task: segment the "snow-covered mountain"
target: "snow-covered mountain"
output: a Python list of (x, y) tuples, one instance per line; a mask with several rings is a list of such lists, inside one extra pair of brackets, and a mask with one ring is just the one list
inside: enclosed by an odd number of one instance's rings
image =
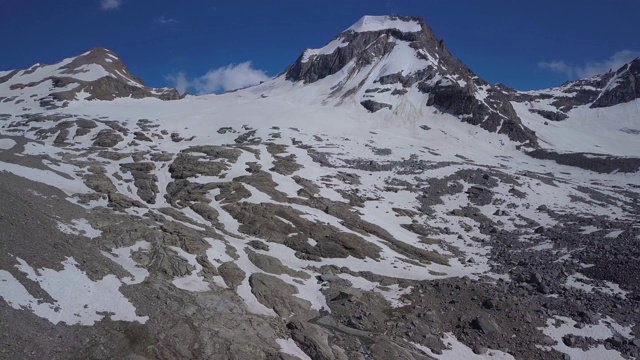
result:
[(453, 57), (445, 47), (443, 41), (436, 38), (432, 31), (421, 18), (396, 16), (366, 16), (319, 49), (308, 49), (285, 72), (284, 77), (290, 81), (318, 85), (314, 87), (323, 101), (335, 105), (347, 102), (356, 102), (371, 112), (383, 111), (390, 117), (424, 118), (434, 111), (450, 113), (471, 124), (479, 126), (488, 131), (507, 135), (511, 140), (536, 146), (536, 135), (523, 125), (509, 102), (509, 98), (498, 89), (476, 75), (461, 62)]
[(518, 101), (526, 101), (535, 103), (539, 105), (545, 105), (552, 108), (548, 110), (532, 108), (531, 112), (537, 113), (552, 121), (561, 121), (567, 118), (570, 111), (577, 107), (588, 106), (592, 109), (612, 107), (621, 104), (628, 103), (640, 98), (640, 58), (636, 58), (615, 71), (610, 71), (604, 74), (597, 75), (590, 78), (567, 82), (561, 86), (556, 88), (521, 93), (511, 90), (506, 91)]
[(515, 109), (525, 125), (535, 131), (541, 147), (560, 153), (575, 153), (606, 154), (625, 156), (637, 156), (637, 135), (640, 131), (638, 102), (640, 98), (640, 89), (637, 84), (640, 79), (640, 57), (626, 64), (614, 71), (584, 79), (568, 82), (555, 88), (524, 92), (520, 92), (504, 87), (503, 91), (509, 96)]
[(279, 76), (257, 86), (223, 94), (178, 98), (175, 90), (146, 88), (109, 50), (97, 49), (59, 63), (0, 73), (0, 286), (0, 348), (6, 358), (231, 359), (565, 359), (619, 359), (640, 357), (640, 314), (636, 311), (640, 298), (640, 226), (640, 102), (637, 89), (638, 59), (618, 71), (540, 91), (522, 92), (485, 82), (452, 56), (420, 18), (394, 16), (366, 16), (319, 49), (307, 50)]
[(21, 69), (0, 72), (0, 102), (26, 107), (36, 103), (41, 107), (51, 109), (68, 106), (69, 101), (80, 100), (109, 100), (125, 97), (137, 98), (154, 97), (164, 100), (174, 100), (179, 98), (177, 90), (168, 88), (158, 89), (146, 87), (141, 80), (130, 73), (117, 55), (105, 48), (94, 48), (80, 55), (68, 58), (52, 65), (48, 65), (37, 63), (26, 69)]

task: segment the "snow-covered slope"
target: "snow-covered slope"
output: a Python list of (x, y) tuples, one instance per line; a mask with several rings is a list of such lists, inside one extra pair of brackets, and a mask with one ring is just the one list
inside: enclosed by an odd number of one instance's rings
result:
[(79, 100), (109, 100), (121, 97), (131, 97), (135, 98), (156, 97), (165, 100), (175, 100), (180, 96), (174, 88), (155, 89), (146, 87), (139, 78), (132, 75), (126, 68), (121, 60), (112, 52), (103, 48), (95, 48), (80, 55), (65, 59), (53, 65), (47, 65), (38, 63), (28, 68), (3, 72), (0, 77), (0, 101), (5, 104), (12, 104), (18, 108), (23, 108), (34, 111), (39, 107), (44, 108), (66, 107), (70, 101)]
[[(564, 354), (587, 359), (637, 357), (639, 280), (634, 276), (640, 267), (637, 242), (640, 235), (640, 160), (628, 157), (640, 152), (637, 134), (630, 131), (617, 142), (609, 128), (638, 126), (637, 99), (602, 108), (577, 105), (563, 121), (552, 122), (527, 109), (543, 104), (501, 86), (490, 86), (453, 58), (419, 18), (366, 16), (319, 50), (307, 50), (281, 76), (257, 86), (220, 95), (190, 96), (174, 101), (105, 92), (71, 98), (64, 108), (42, 108), (36, 99), (28, 103), (0, 102), (0, 283), (0, 347), (14, 358), (32, 357), (163, 359), (185, 358), (246, 359), (560, 359)], [(105, 49), (50, 66), (0, 74), (3, 94), (27, 90), (49, 95), (56, 79), (66, 79), (88, 91), (104, 78), (146, 90), (123, 66)], [(601, 152), (576, 159), (526, 155), (521, 144), (526, 141), (547, 151)]]
[(640, 57), (626, 64), (614, 71), (584, 79), (568, 82), (559, 87), (521, 93), (511, 89), (504, 90), (512, 100), (512, 104), (525, 125), (535, 131), (539, 139), (539, 145), (543, 148), (558, 152), (585, 153), (624, 156), (639, 156), (638, 148), (640, 128)]
[(517, 92), (511, 89), (507, 90), (515, 100), (521, 102), (525, 101), (534, 103), (540, 107), (531, 108), (535, 112), (553, 121), (560, 121), (565, 119), (574, 107), (587, 106), (592, 109), (607, 108), (626, 103), (637, 101), (640, 97), (640, 58), (636, 58), (615, 71), (610, 71), (604, 74), (596, 75), (590, 78), (567, 82), (560, 87), (526, 92)]

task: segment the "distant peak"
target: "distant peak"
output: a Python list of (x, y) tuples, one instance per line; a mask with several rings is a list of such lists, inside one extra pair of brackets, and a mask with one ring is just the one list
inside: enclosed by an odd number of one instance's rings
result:
[(94, 47), (81, 55), (84, 55), (96, 53), (103, 54), (109, 53), (113, 54), (113, 52), (108, 49), (101, 47), (97, 46), (99, 47)]
[(113, 52), (105, 48), (101, 47), (95, 47), (75, 57), (79, 62), (84, 63), (103, 63), (107, 62), (110, 63), (117, 62), (121, 62), (120, 58)]
[(418, 32), (422, 30), (422, 26), (419, 18), (413, 17), (390, 15), (384, 16), (364, 16), (345, 31), (363, 32), (380, 31), (390, 29), (396, 29), (403, 32)]

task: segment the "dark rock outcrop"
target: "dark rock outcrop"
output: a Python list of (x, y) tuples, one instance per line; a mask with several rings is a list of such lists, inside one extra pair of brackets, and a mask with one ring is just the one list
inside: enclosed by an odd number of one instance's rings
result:
[(392, 109), (392, 105), (381, 103), (371, 100), (366, 100), (361, 102), (361, 104), (364, 108), (373, 113), (386, 108), (390, 110)]
[(565, 113), (546, 110), (534, 109), (529, 109), (529, 112), (537, 114), (551, 121), (561, 121), (566, 119), (569, 117)]
[(613, 79), (608, 86), (591, 106), (591, 108), (597, 108), (608, 107), (627, 102), (640, 98), (640, 58), (636, 58), (636, 59), (617, 70)]

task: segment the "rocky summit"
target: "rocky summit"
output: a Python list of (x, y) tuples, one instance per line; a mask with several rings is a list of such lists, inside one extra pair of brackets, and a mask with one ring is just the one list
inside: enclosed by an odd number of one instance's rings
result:
[(318, 49), (308, 49), (279, 76), (256, 86), (224, 94), (180, 97), (176, 90), (148, 88), (109, 50), (97, 48), (54, 64), (0, 72), (0, 358), (26, 359), (627, 359), (640, 358), (640, 133), (638, 59), (608, 73), (545, 90), (522, 92), (485, 82), (453, 56), (420, 17), (366, 16)]
[(180, 98), (178, 93), (174, 88), (155, 89), (146, 87), (141, 80), (130, 73), (116, 54), (104, 48), (94, 48), (78, 56), (69, 58), (53, 65), (35, 64), (27, 69), (0, 72), (0, 87), (2, 94), (0, 100), (4, 103), (22, 104), (26, 106), (38, 101), (39, 107), (51, 110), (68, 106), (70, 101), (79, 100), (110, 100), (127, 97), (136, 98), (154, 97), (164, 100), (174, 100)]
[(396, 16), (386, 17), (366, 16), (322, 48), (315, 50), (306, 50), (285, 73), (288, 80), (309, 83), (317, 82), (340, 72), (333, 86), (329, 96), (339, 98), (341, 102), (348, 98), (355, 98), (371, 113), (385, 108), (393, 112), (395, 107), (400, 112), (411, 111), (407, 107), (418, 111), (426, 105), (460, 117), (464, 121), (489, 131), (505, 134), (512, 140), (525, 143), (531, 146), (536, 145), (535, 133), (525, 127), (509, 102), (509, 97), (476, 75), (461, 62), (453, 57), (445, 47), (443, 40), (438, 40), (421, 18)]

